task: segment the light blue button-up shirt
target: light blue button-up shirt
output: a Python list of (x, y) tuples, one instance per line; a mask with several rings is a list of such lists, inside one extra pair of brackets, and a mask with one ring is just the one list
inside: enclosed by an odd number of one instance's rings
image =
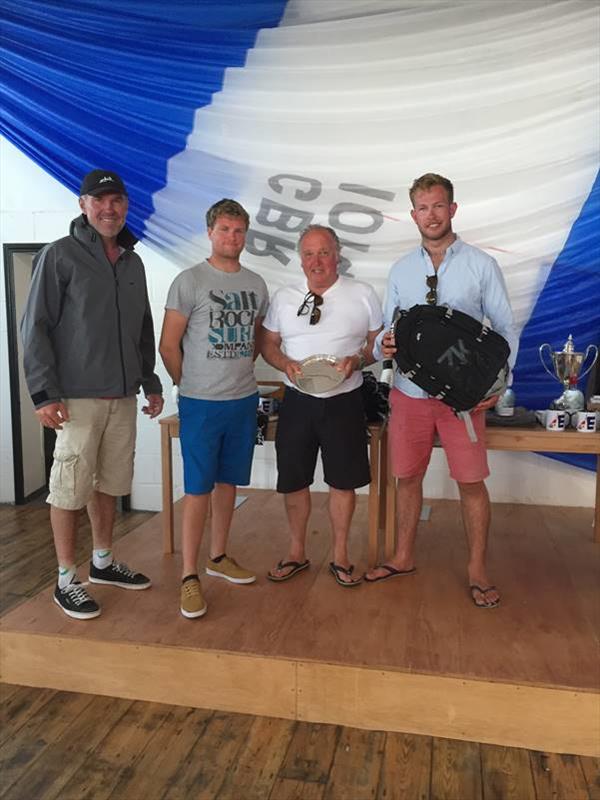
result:
[[(481, 321), (488, 320), (491, 327), (506, 339), (510, 347), (509, 364), (512, 370), (516, 359), (518, 340), (514, 325), (513, 316), (503, 276), (495, 259), (479, 249), (467, 244), (458, 238), (447, 249), (444, 258), (437, 271), (437, 303), (463, 312)], [(381, 359), (381, 340), (391, 324), (395, 308), (407, 310), (416, 304), (425, 304), (427, 291), (426, 278), (436, 273), (428, 252), (420, 246), (394, 263), (389, 275), (384, 308), (384, 329), (377, 338), (374, 351), (376, 358)], [(420, 398), (428, 397), (427, 393), (396, 370), (394, 386), (411, 397)]]

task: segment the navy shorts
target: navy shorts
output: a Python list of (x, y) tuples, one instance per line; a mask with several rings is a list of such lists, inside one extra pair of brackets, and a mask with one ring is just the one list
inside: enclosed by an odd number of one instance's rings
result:
[(304, 489), (312, 485), (319, 447), (322, 455), (325, 482), (331, 487), (342, 490), (351, 490), (370, 483), (370, 472), (367, 443), (367, 427), (361, 388), (329, 398), (320, 398), (286, 387), (284, 399), (280, 408), (276, 439), (277, 466), (278, 470), (277, 492), (290, 493)]
[(244, 398), (233, 400), (203, 400), (179, 396), (180, 440), (184, 469), (184, 489), (186, 494), (197, 495), (211, 493), (216, 482), (234, 485), (249, 485), (253, 453), (256, 439), (258, 392)]

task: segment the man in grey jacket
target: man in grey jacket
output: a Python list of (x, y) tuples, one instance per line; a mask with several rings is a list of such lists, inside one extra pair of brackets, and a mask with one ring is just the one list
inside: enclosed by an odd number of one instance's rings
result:
[(86, 505), (93, 534), (93, 551), (89, 574), (90, 582), (144, 590), (152, 584), (147, 577), (112, 559), (112, 539), (116, 497), (130, 493), (136, 432), (137, 393), (142, 386), (148, 403), (141, 411), (155, 418), (163, 408), (162, 387), (155, 370), (155, 341), (143, 263), (133, 250), (136, 239), (125, 226), (128, 204), (127, 190), (117, 173), (95, 169), (83, 178), (79, 202), (82, 214), (71, 223), (70, 235), (44, 247), (36, 257), (31, 286), (21, 327), (24, 350), (24, 367), (29, 391), (41, 424), (57, 431), (48, 500), (58, 564), (58, 580), (53, 599), (68, 616), (81, 620), (99, 616), (101, 609), (76, 578), (75, 547), (80, 510)]

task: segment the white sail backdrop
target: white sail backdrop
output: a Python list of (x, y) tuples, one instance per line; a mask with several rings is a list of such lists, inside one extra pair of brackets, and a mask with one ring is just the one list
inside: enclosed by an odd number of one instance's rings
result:
[(416, 244), (416, 230), (409, 216), (408, 185), (427, 170), (443, 173), (454, 181), (459, 209), (454, 226), (466, 240), (487, 250), (498, 259), (507, 280), (518, 323), (522, 326), (592, 187), (598, 168), (598, 12), (589, 2), (451, 2), (312, 2), (292, 0), (279, 27), (261, 31), (244, 67), (227, 69), (223, 87), (209, 105), (197, 111), (186, 149), (169, 161), (166, 187), (154, 196), (155, 213), (146, 224), (146, 237), (183, 265), (195, 263), (206, 248), (202, 210), (222, 192), (239, 198), (254, 214), (247, 261), (261, 271), (273, 289), (286, 283), (298, 267), (293, 251), (299, 229), (310, 220), (332, 224), (349, 244), (344, 251), (352, 274), (373, 283), (382, 294), (391, 262)]

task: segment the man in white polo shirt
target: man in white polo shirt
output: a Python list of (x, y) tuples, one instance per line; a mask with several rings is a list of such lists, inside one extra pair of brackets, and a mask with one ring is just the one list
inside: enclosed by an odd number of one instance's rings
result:
[[(344, 587), (356, 586), (363, 578), (354, 576), (348, 552), (348, 536), (355, 505), (355, 489), (370, 482), (366, 426), (361, 388), (363, 367), (373, 362), (372, 347), (382, 324), (381, 306), (375, 291), (370, 285), (338, 274), (340, 243), (334, 229), (312, 224), (300, 235), (299, 248), (305, 280), (277, 291), (263, 323), (262, 355), (268, 363), (285, 374), (286, 392), (280, 411), (276, 439), (278, 477), (277, 491), (284, 494), (291, 539), (288, 553), (267, 576), (274, 581), (285, 581), (310, 566), (305, 551), (306, 530), (311, 509), (310, 490), (319, 449), (323, 460), (325, 482), (329, 485), (329, 512), (333, 536), (333, 558), (329, 569), (337, 582)], [(301, 360), (317, 354), (327, 354), (335, 357), (342, 382), (332, 390), (317, 394), (299, 390), (295, 380), (302, 375)]]

